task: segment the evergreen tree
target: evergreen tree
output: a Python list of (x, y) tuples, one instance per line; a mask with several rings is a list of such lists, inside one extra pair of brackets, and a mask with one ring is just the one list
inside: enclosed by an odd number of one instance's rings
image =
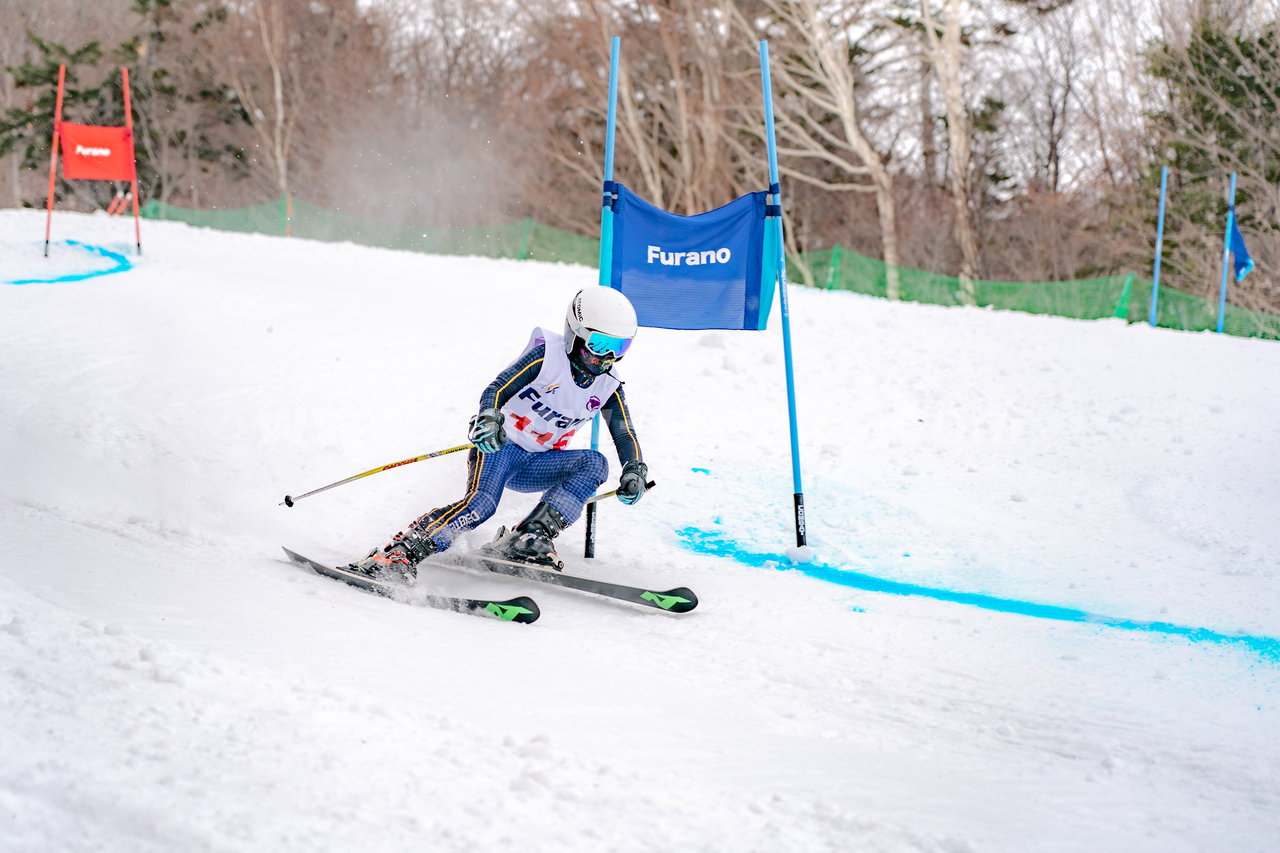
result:
[(140, 18), (140, 33), (114, 51), (118, 62), (131, 68), (132, 101), (135, 114), (140, 193), (146, 198), (168, 203), (177, 199), (199, 207), (201, 185), (214, 181), (221, 183), (245, 177), (244, 148), (237, 140), (237, 128), (244, 128), (248, 118), (238, 101), (192, 53), (189, 36), (208, 23), (202, 17), (188, 22), (182, 9), (171, 0), (134, 0), (133, 10)]
[[(66, 65), (63, 111), (63, 120), (87, 124), (120, 124), (122, 106), (119, 83), (101, 75), (97, 67), (103, 55), (100, 43), (92, 40), (74, 49), (45, 39), (28, 31), (28, 39), (39, 53), (38, 59), (4, 69), (13, 76), (16, 89), (32, 89), (36, 92), (29, 109), (9, 108), (0, 120), (0, 157), (19, 151), (23, 168), (38, 169), (49, 162), (57, 95), (59, 65)], [(104, 205), (111, 198), (111, 190), (98, 189), (99, 182), (65, 182), (59, 177), (55, 191), (60, 199), (71, 195), (92, 206)], [(23, 201), (31, 206), (43, 206), (42, 198)]]
[(1252, 308), (1276, 310), (1266, 260), (1280, 243), (1280, 214), (1272, 188), (1280, 181), (1280, 132), (1274, 119), (1280, 98), (1280, 37), (1274, 24), (1258, 32), (1234, 32), (1225, 24), (1209, 17), (1196, 21), (1184, 45), (1155, 44), (1148, 53), (1148, 70), (1164, 87), (1164, 107), (1152, 114), (1159, 153), (1152, 158), (1156, 174), (1163, 163), (1171, 166), (1170, 205), (1166, 228), (1165, 269), (1183, 277), (1177, 286), (1205, 295), (1215, 294), (1219, 283), (1222, 230), (1226, 208), (1224, 190), (1229, 173), (1238, 173), (1237, 205), (1239, 221), (1259, 265), (1258, 272), (1230, 290), (1233, 300)]

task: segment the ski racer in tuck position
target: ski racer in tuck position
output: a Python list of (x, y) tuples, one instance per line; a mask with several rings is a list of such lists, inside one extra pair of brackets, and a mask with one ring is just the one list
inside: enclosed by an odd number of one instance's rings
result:
[(489, 384), (480, 396), (479, 412), (470, 419), (468, 438), (475, 446), (469, 451), (466, 493), (459, 500), (428, 512), (349, 569), (370, 577), (408, 580), (416, 576), (416, 565), (429, 555), (447, 550), (456, 538), (493, 516), (505, 490), (542, 493), (541, 499), (528, 516), (486, 548), (496, 555), (561, 570), (552, 539), (581, 516), (585, 503), (608, 477), (608, 461), (596, 450), (566, 449), (574, 434), (600, 412), (607, 423), (622, 466), (617, 495), (625, 505), (635, 504), (646, 492), (647, 472), (620, 379), (614, 373), (614, 364), (626, 354), (637, 331), (636, 312), (622, 292), (598, 285), (576, 293), (567, 310), (563, 336), (536, 327), (522, 353)]

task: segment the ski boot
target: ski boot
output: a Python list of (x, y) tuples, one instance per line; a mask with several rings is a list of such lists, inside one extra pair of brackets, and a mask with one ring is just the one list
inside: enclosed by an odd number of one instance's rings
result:
[(568, 524), (559, 511), (545, 502), (540, 502), (527, 517), (510, 532), (500, 528), (497, 538), (485, 549), (496, 556), (558, 571), (563, 570), (563, 564), (555, 550), (553, 540)]
[(391, 542), (381, 548), (375, 548), (364, 558), (345, 567), (349, 570), (373, 579), (408, 584), (415, 580), (417, 564), (438, 550), (434, 542), (428, 538), (420, 538), (411, 534), (398, 533)]

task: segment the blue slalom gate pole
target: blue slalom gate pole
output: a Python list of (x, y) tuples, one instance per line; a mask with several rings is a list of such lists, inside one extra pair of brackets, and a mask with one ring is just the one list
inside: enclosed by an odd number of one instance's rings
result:
[(612, 186), (614, 174), (614, 148), (616, 125), (616, 115), (620, 37), (612, 36), (611, 43), (610, 69), (605, 158), (601, 221), (601, 239), (599, 261), (599, 284), (605, 286), (610, 285), (613, 233), (613, 215), (612, 204), (616, 193)]
[(1230, 264), (1230, 241), (1235, 212), (1234, 205), (1236, 190), (1237, 174), (1233, 172), (1230, 177), (1230, 185), (1228, 195), (1228, 202), (1222, 261), (1222, 268), (1218, 315), (1216, 329), (1217, 333), (1222, 333), (1224, 328), (1224, 321), (1228, 283), (1228, 271)]
[(777, 157), (768, 47), (767, 40), (762, 40), (759, 44), (768, 153), (771, 202), (779, 209), (778, 215), (772, 218), (775, 225), (778, 250), (778, 288), (784, 348), (784, 355), (789, 414), (794, 497), (794, 507), (797, 547), (807, 546), (806, 520), (800, 463), (794, 377), (786, 270), (786, 258), (781, 212), (781, 195)]
[[(609, 90), (604, 174), (602, 196), (600, 253), (599, 258), (599, 286), (609, 286), (611, 279), (611, 263), (613, 252), (613, 202), (616, 192), (613, 187), (614, 165), (614, 143), (615, 139), (620, 37), (614, 35), (611, 39)], [(595, 501), (587, 504), (586, 515), (584, 558), (594, 558), (597, 525)], [(599, 449), (599, 414), (592, 419), (591, 446), (594, 451)]]
[(1153, 275), (1153, 284), (1149, 320), (1149, 325), (1153, 327), (1157, 325), (1158, 296), (1160, 277), (1163, 232), (1164, 228), (1168, 166), (1162, 166), (1161, 175), (1156, 242)]

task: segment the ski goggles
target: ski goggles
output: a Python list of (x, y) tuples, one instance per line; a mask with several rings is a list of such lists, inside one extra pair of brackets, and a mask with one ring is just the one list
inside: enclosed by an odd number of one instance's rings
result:
[(632, 338), (611, 336), (600, 332), (589, 330), (582, 330), (586, 333), (583, 336), (587, 350), (600, 357), (611, 357), (615, 359), (621, 359), (632, 343)]

